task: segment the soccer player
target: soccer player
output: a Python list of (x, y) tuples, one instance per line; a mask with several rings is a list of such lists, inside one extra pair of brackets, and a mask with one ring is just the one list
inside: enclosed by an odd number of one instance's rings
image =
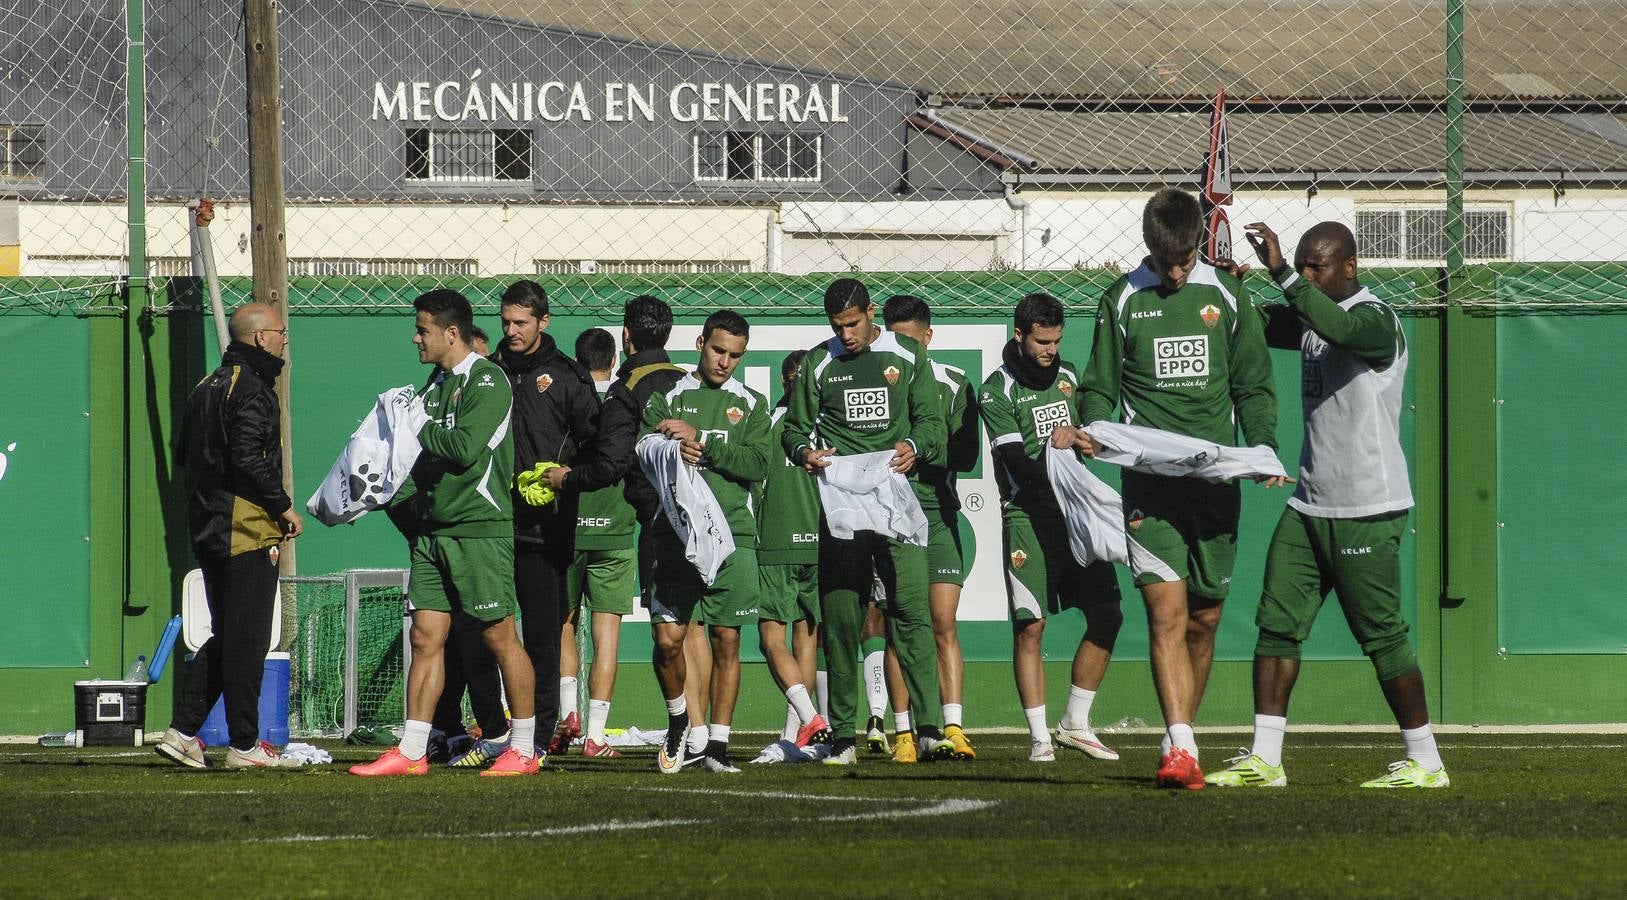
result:
[(504, 338), (492, 359), (506, 375), (513, 393), (512, 431), (516, 473), (529, 472), (541, 463), (559, 463), (545, 475), (556, 496), (552, 503), (531, 505), (514, 489), (515, 579), (525, 645), (537, 675), (535, 710), (548, 753), (562, 753), (580, 733), (580, 719), (560, 714), (559, 636), (566, 609), (566, 577), (573, 558), (579, 493), (612, 484), (625, 468), (625, 460), (587, 454), (584, 450), (595, 446), (600, 404), (590, 375), (545, 332), (550, 322), (548, 298), (543, 287), (534, 281), (519, 280), (504, 291), (500, 308)]
[[(948, 747), (940, 747), (940, 755), (961, 759), (974, 759), (976, 754), (963, 729), (963, 659), (957, 632), (957, 614), (961, 591), (965, 581), (964, 556), (960, 533), (960, 503), (955, 484), (957, 473), (972, 471), (979, 453), (977, 399), (965, 372), (956, 367), (928, 360), (942, 400), (948, 439), (945, 463), (920, 463), (915, 491), (929, 522), (928, 564), (929, 604), (936, 649), (941, 708)], [(909, 337), (928, 350), (933, 337), (931, 309), (923, 299), (909, 295), (895, 295), (883, 305), (883, 318), (888, 332)], [(905, 688), (894, 653), (887, 654), (888, 686), (898, 737), (893, 746), (895, 761), (914, 762), (918, 752), (908, 723), (912, 699)], [(932, 698), (917, 698), (918, 702), (930, 703)]]
[[(749, 344), (749, 324), (731, 309), (710, 314), (695, 345), (701, 356), (697, 368), (664, 393), (653, 395), (645, 407), (639, 441), (667, 439), (680, 441), (683, 464), (698, 467), (728, 521), (737, 548), (725, 559), (712, 584), (706, 585), (665, 516), (652, 524), (655, 561), (650, 609), (655, 646), (655, 671), (669, 710), (669, 732), (658, 754), (658, 769), (666, 774), (682, 766), (684, 731), (674, 725), (687, 721), (685, 639), (696, 630), (708, 629), (711, 647), (709, 739), (702, 764), (713, 773), (738, 773), (728, 754), (732, 715), (738, 695), (740, 627), (758, 616), (759, 574), (755, 547), (756, 527), (749, 495), (754, 485), (768, 476), (770, 455), (768, 403), (764, 397), (732, 377)], [(794, 684), (798, 679), (791, 664), (789, 673), (775, 672)]]
[(981, 409), (1001, 496), (1007, 591), (1014, 639), (1013, 660), (1017, 690), (1030, 731), (1030, 761), (1044, 763), (1056, 760), (1048, 725), (1042, 643), (1047, 618), (1071, 608), (1083, 611), (1087, 626), (1073, 659), (1069, 700), (1055, 733), (1057, 742), (1097, 759), (1116, 760), (1119, 754), (1100, 741), (1089, 725), (1090, 708), (1106, 672), (1122, 621), (1119, 592), (1112, 564), (1101, 560), (1081, 568), (1070, 551), (1066, 525), (1048, 477), (1044, 456), (1054, 434), (1060, 447), (1072, 444), (1077, 420), (1079, 378), (1073, 366), (1060, 358), (1065, 309), (1055, 297), (1042, 293), (1025, 296), (1015, 308), (1013, 337), (1002, 350), (1002, 365), (985, 380), (981, 389)]
[[(1180, 189), (1166, 188), (1156, 192), (1144, 208), (1143, 233), (1149, 254), (1138, 268), (1114, 282), (1100, 300), (1091, 355), (1081, 383), (1081, 421), (1105, 420), (1120, 406), (1123, 421), (1233, 446), (1240, 428), (1246, 445), (1275, 447), (1276, 410), (1269, 359), (1261, 324), (1239, 280), (1198, 259), (1203, 220), (1197, 199)], [(1156, 779), (1160, 786), (1199, 790), (1204, 784), (1193, 727), (1212, 663), (1215, 635), (1233, 568), (1241, 499), (1239, 486), (1125, 471), (1121, 484), (1132, 570), (1147, 608), (1153, 678), (1168, 731)], [(1101, 446), (1081, 430), (1078, 449), (1093, 456)]]
[(407, 718), (401, 742), (374, 762), (350, 767), (350, 773), (365, 776), (428, 774), (427, 745), (433, 711), (444, 684), (443, 653), (455, 607), (485, 624), (484, 638), (495, 657), (508, 690), (512, 714), (509, 746), (481, 775), (525, 775), (540, 770), (535, 754), (534, 677), (530, 660), (515, 630), (514, 527), (509, 487), (513, 480), (514, 453), (509, 421), (512, 393), (500, 367), (472, 353), (466, 337), (473, 321), (469, 300), (455, 291), (439, 289), (415, 298), (416, 323), (414, 339), (420, 361), (438, 369), (416, 410), (421, 453), (408, 479), (391, 502), (411, 511), (421, 524), (413, 530), (410, 576), (412, 664), (408, 673)]
[(1300, 667), (1301, 648), (1330, 589), (1336, 593), (1348, 624), (1373, 665), (1383, 694), (1400, 727), (1406, 757), (1362, 788), (1442, 788), (1450, 783), (1432, 733), (1423, 680), (1401, 611), (1400, 545), (1412, 499), (1399, 422), (1408, 358), (1404, 335), (1395, 312), (1358, 282), (1355, 238), (1343, 224), (1322, 221), (1301, 236), (1291, 269), (1284, 260), (1277, 235), (1263, 222), (1247, 226), (1249, 241), (1285, 295), (1286, 303), (1260, 306), (1270, 346), (1301, 351), (1304, 433), (1298, 485), (1281, 516), (1268, 550), (1263, 593), (1256, 619), (1260, 631), (1254, 659), (1255, 727), (1251, 752), (1233, 766), (1210, 776), (1207, 783), (1223, 786), (1285, 786), (1282, 751), (1290, 695)]
[[(619, 481), (580, 496), (574, 556), (567, 580), (568, 611), (561, 634), (560, 669), (561, 708), (568, 722), (575, 713), (579, 660), (576, 640), (581, 611), (587, 610), (593, 650), (586, 732), (582, 755), (592, 758), (613, 758), (621, 755), (604, 740), (617, 669), (617, 650), (622, 617), (631, 613), (636, 586), (637, 564), (634, 552), (635, 515)], [(575, 358), (590, 373), (601, 399), (609, 392), (616, 353), (615, 340), (603, 329), (591, 328), (580, 333), (575, 344)], [(600, 448), (620, 448), (623, 460), (629, 459), (636, 423), (621, 418), (622, 434), (606, 434), (601, 415)]]
[[(826, 467), (832, 454), (892, 453), (891, 470), (908, 475), (920, 464), (944, 461), (946, 437), (941, 397), (923, 348), (910, 338), (882, 331), (874, 322), (875, 311), (865, 285), (853, 278), (840, 278), (827, 287), (823, 305), (834, 336), (804, 357), (785, 421), (782, 445), (788, 457), (811, 475)], [(857, 531), (851, 539), (836, 539), (821, 521), (819, 565), (822, 626), (829, 676), (833, 745), (828, 764), (856, 763), (855, 726), (858, 687), (857, 666), (863, 611), (861, 597), (871, 590), (874, 576), (878, 571), (887, 590), (889, 629), (911, 697), (938, 697), (937, 663), (929, 610), (926, 548), (869, 530)], [(914, 721), (920, 751), (930, 756), (944, 740), (939, 710), (929, 702), (916, 712)]]
[[(816, 680), (816, 636), (819, 619), (818, 582), (819, 497), (813, 480), (778, 453), (771, 453), (768, 476), (756, 494), (758, 563), (760, 595), (758, 626), (761, 648), (772, 675), (788, 699), (787, 718), (781, 737), (800, 746), (828, 737), (828, 724), (815, 708), (808, 689)], [(770, 446), (780, 447), (789, 398), (805, 350), (789, 353), (781, 365), (782, 400), (770, 413)], [(790, 625), (792, 652), (787, 652), (786, 631)]]

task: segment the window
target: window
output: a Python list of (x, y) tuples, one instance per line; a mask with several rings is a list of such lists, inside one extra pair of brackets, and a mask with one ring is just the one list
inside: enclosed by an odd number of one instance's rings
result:
[(406, 133), (404, 166), (407, 180), (469, 183), (502, 181), (530, 181), (532, 133), (524, 129), (455, 130), (409, 129)]
[(702, 132), (694, 136), (694, 176), (697, 181), (800, 182), (819, 182), (822, 178), (822, 136), (783, 132)]
[(15, 179), (39, 179), (44, 175), (46, 142), (43, 126), (0, 125), (0, 178)]
[[(1356, 238), (1359, 255), (1364, 259), (1430, 261), (1443, 260), (1447, 254), (1446, 210), (1438, 208), (1408, 208), (1385, 210), (1358, 210), (1356, 214)], [(1465, 259), (1478, 260), (1506, 259), (1509, 255), (1509, 212), (1505, 209), (1469, 209), (1464, 212), (1465, 243), (1464, 250)]]
[(478, 274), (478, 260), (467, 259), (319, 258), (290, 258), (289, 263), (289, 277), (360, 276), (470, 276)]
[[(83, 255), (29, 254), (24, 265), (23, 275), (66, 276), (125, 276), (129, 270), (129, 257)], [(191, 277), (191, 257), (149, 256), (147, 260), (148, 278)]]
[(750, 260), (704, 259), (689, 260), (611, 259), (587, 260), (533, 259), (535, 273), (541, 275), (609, 274), (696, 274), (750, 272)]

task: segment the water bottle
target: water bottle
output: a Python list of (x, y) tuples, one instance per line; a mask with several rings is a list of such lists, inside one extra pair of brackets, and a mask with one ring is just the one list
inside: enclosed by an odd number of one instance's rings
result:
[(42, 747), (78, 747), (78, 736), (77, 732), (66, 732), (50, 733), (43, 735), (38, 739), (38, 745)]
[(139, 655), (137, 660), (132, 663), (125, 673), (123, 680), (127, 682), (140, 682), (144, 683), (148, 681), (148, 670), (145, 655)]

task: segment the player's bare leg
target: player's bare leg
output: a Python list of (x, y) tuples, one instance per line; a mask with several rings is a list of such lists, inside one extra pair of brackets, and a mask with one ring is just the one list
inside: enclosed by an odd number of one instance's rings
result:
[(593, 656), (589, 679), (589, 695), (592, 700), (609, 701), (613, 693), (617, 672), (618, 651), (622, 617), (614, 613), (592, 612), (591, 617), (591, 636), (593, 643)]
[(691, 622), (686, 627), (683, 646), (686, 663), (686, 673), (684, 693), (688, 707), (688, 726), (687, 745), (691, 759), (697, 758), (704, 751), (707, 738), (708, 708), (713, 661), (710, 643), (707, 639), (706, 628), (699, 623)]
[(1192, 700), (1195, 695), (1195, 679), (1188, 639), (1190, 620), (1186, 585), (1184, 581), (1150, 583), (1141, 587), (1148, 620), (1150, 656), (1156, 691), (1167, 728), (1166, 733), (1169, 749), (1162, 757), (1157, 779), (1160, 786), (1201, 788), (1203, 784), (1201, 772), (1197, 765), (1197, 748), (1192, 728), (1193, 717)]
[(734, 627), (713, 626), (709, 628), (711, 658), (709, 736), (705, 750), (707, 770), (715, 772), (739, 772), (728, 760), (728, 746), (732, 724), (732, 715), (738, 697), (740, 681), (740, 630)]
[(652, 663), (662, 695), (667, 705), (668, 717), (667, 735), (658, 753), (657, 770), (664, 774), (673, 774), (681, 770), (689, 721), (687, 701), (688, 669), (686, 639), (688, 625), (683, 623), (657, 622), (652, 624)]
[(955, 759), (975, 759), (975, 753), (963, 729), (963, 686), (964, 662), (958, 635), (957, 615), (962, 589), (960, 585), (949, 583), (931, 583), (929, 587), (929, 606), (934, 638), (938, 654), (939, 693), (945, 724), (944, 734), (954, 749)]
[(1194, 722), (1198, 714), (1212, 667), (1216, 637), (1223, 607), (1223, 601), (1188, 595), (1189, 608), (1186, 641), (1193, 677), (1193, 691), (1188, 708)]
[(1119, 758), (1117, 751), (1102, 742), (1090, 724), (1090, 712), (1096, 694), (1105, 676), (1123, 619), (1116, 596), (1112, 602), (1090, 604), (1085, 608), (1086, 630), (1074, 655), (1071, 668), (1069, 698), (1056, 730), (1057, 743), (1081, 752), (1092, 758), (1111, 761)]

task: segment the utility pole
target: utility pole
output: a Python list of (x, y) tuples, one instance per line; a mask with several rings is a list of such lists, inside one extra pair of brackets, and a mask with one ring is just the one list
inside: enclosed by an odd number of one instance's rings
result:
[[(273, 306), (289, 327), (282, 142), (282, 103), (277, 30), (277, 3), (273, 0), (244, 0), (247, 115), (251, 217), (251, 251), (254, 299)], [(292, 368), (291, 343), (284, 347), (285, 367), (276, 387), (281, 414), (280, 420), (284, 489), (293, 497), (293, 472), (290, 391)], [(296, 571), (294, 547), (290, 544), (283, 547), (279, 564), (282, 575), (293, 575)]]

